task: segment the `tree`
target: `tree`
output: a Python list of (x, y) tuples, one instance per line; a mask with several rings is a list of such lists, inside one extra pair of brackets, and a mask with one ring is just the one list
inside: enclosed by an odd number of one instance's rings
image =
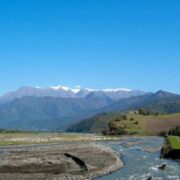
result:
[(106, 129), (105, 127), (102, 131), (102, 134), (105, 135), (109, 135), (110, 133), (108, 126)]
[(115, 130), (115, 135), (123, 135), (127, 134), (126, 130), (124, 129), (126, 128), (120, 127)]
[(140, 108), (139, 110), (138, 108), (138, 112), (140, 115), (144, 115), (144, 110)]
[(128, 119), (126, 115), (123, 115), (122, 118), (123, 120), (127, 120)]
[(171, 129), (168, 133), (168, 135), (180, 136), (180, 126), (175, 127), (177, 128)]

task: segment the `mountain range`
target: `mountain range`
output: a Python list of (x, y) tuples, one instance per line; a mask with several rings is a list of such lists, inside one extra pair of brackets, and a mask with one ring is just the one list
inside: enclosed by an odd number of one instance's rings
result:
[[(173, 120), (174, 116), (171, 116), (171, 114), (180, 112), (180, 95), (162, 91), (159, 91), (155, 93), (148, 93), (144, 95), (135, 97), (133, 97), (122, 99), (104, 108), (102, 108), (97, 111), (96, 110), (96, 115), (90, 117), (74, 124), (67, 129), (68, 132), (100, 132), (103, 128), (107, 127), (108, 123), (114, 119), (119, 118), (119, 116), (123, 113), (127, 113), (131, 111), (135, 112), (139, 109), (143, 109), (144, 112), (149, 112), (150, 114), (154, 114), (158, 113), (163, 114), (167, 114), (170, 116), (166, 116), (171, 119), (167, 121)], [(177, 121), (173, 122), (173, 121), (168, 124), (169, 127), (174, 126), (174, 127), (180, 125), (180, 119), (174, 119)], [(163, 128), (163, 123), (167, 124), (166, 119), (160, 123)], [(161, 116), (159, 117), (157, 116), (157, 121), (160, 117), (161, 120)], [(178, 118), (180, 117), (178, 113)], [(138, 118), (142, 118), (142, 117), (138, 117)]]
[(50, 97), (69, 98), (83, 98), (89, 95), (90, 96), (98, 97), (103, 96), (109, 97), (110, 98), (114, 100), (118, 100), (122, 98), (125, 98), (140, 95), (146, 94), (144, 93), (146, 92), (133, 90), (123, 88), (111, 89), (101, 89), (103, 90), (84, 88), (71, 88), (63, 86), (58, 86), (45, 88), (35, 87), (31, 87), (25, 86), (20, 88), (15, 91), (7, 93), (4, 95), (0, 96), (0, 101), (1, 105), (3, 103), (14, 101), (13, 100), (21, 98), (25, 96), (42, 97)]
[(37, 130), (52, 131), (56, 130), (63, 131), (70, 126), (82, 120), (90, 117), (99, 113), (106, 112), (121, 112), (133, 110), (140, 108), (148, 108), (155, 111), (166, 113), (180, 112), (180, 95), (178, 95), (162, 91), (158, 91), (157, 93), (146, 93), (142, 91), (137, 91), (126, 89), (111, 89), (95, 90), (86, 88), (82, 89), (78, 88), (72, 89), (67, 87), (60, 86), (56, 87), (43, 88), (35, 87), (23, 87), (13, 92), (8, 93), (0, 97), (0, 128), (14, 129), (27, 130)]

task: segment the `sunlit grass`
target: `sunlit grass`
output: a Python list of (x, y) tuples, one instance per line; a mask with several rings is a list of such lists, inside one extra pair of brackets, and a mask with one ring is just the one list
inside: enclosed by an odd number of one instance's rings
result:
[(169, 141), (172, 148), (173, 149), (180, 150), (180, 137), (174, 136), (170, 136), (168, 137), (168, 141)]

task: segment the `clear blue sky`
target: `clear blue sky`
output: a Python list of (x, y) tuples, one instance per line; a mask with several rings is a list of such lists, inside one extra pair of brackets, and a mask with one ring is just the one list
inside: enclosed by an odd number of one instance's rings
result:
[(82, 87), (97, 88), (111, 88), (120, 87), (145, 90), (146, 91), (155, 91), (159, 89), (180, 93), (180, 0), (76, 0), (2, 0), (0, 3), (0, 94), (17, 88), (24, 85), (37, 86), (65, 85), (70, 86), (81, 85)]

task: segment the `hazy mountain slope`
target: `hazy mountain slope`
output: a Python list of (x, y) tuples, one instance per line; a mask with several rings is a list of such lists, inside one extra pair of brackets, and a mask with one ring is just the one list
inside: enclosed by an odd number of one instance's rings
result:
[(7, 93), (4, 95), (0, 97), (0, 101), (1, 103), (13, 101), (13, 100), (21, 98), (25, 96), (43, 97), (47, 96), (52, 97), (71, 98), (74, 97), (74, 92), (71, 91), (67, 89), (62, 88), (64, 87), (59, 87), (59, 89), (52, 88), (48, 88), (42, 89), (44, 88), (27, 87), (21, 87), (15, 91)]
[(7, 93), (4, 95), (0, 96), (0, 104), (1, 104), (13, 101), (13, 100), (21, 98), (25, 96), (41, 97), (45, 97), (47, 96), (51, 97), (70, 98), (83, 98), (90, 95), (97, 97), (102, 97), (102, 95), (112, 99), (114, 100), (118, 100), (124, 98), (145, 94), (145, 93), (141, 91), (137, 91), (125, 89), (108, 89), (96, 90), (85, 88), (78, 88), (74, 89), (67, 87), (62, 86), (58, 86), (56, 87), (43, 88), (35, 87), (22, 87), (18, 89), (15, 91)]
[(115, 112), (134, 110), (140, 108), (148, 108), (148, 109), (160, 112), (167, 113), (173, 113), (180, 112), (180, 106), (179, 108), (180, 100), (180, 95), (174, 94), (167, 92), (161, 91), (159, 91), (155, 93), (148, 93), (144, 95), (140, 96), (132, 97), (124, 99), (122, 99), (115, 103), (109, 106), (99, 110), (101, 112)]
[(73, 98), (66, 99), (62, 98), (42, 97), (23, 97), (23, 98), (15, 100), (10, 103), (5, 104), (0, 106), (0, 128), (10, 128), (27, 129), (44, 130), (63, 129), (64, 126), (86, 117), (86, 113), (91, 112), (92, 115), (95, 109), (106, 106), (110, 103), (108, 99), (96, 98), (96, 100), (92, 100), (87, 98), (71, 99)]
[(96, 115), (81, 121), (78, 123), (72, 125), (65, 131), (70, 132), (78, 132), (85, 133), (89, 132), (90, 133), (92, 132), (97, 133), (101, 132), (102, 129), (106, 127), (107, 127), (108, 123), (113, 119), (119, 115), (119, 113), (102, 113), (97, 115)]

